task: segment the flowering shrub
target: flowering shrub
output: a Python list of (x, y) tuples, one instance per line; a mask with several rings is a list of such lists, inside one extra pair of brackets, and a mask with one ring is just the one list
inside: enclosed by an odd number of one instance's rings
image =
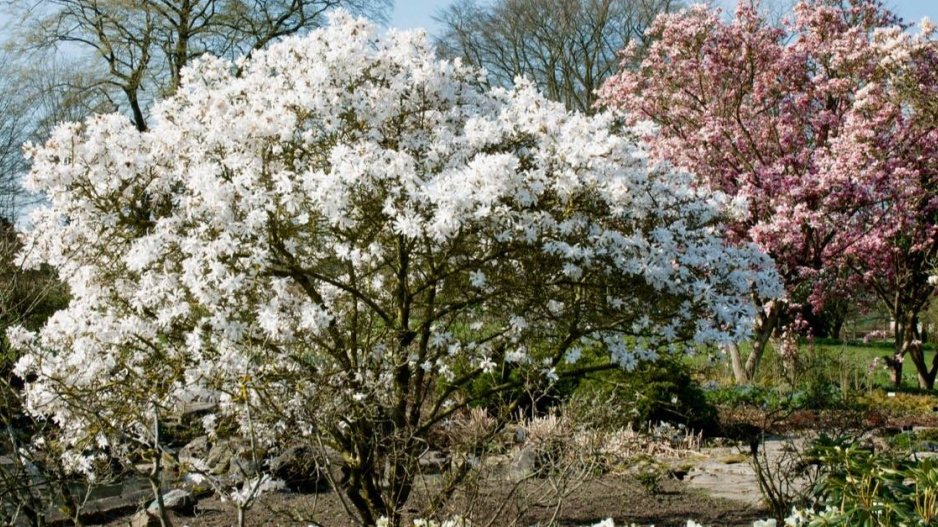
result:
[[(413, 527), (471, 527), (471, 524), (465, 520), (457, 518), (440, 522), (417, 519), (413, 521)], [(773, 519), (767, 520), (758, 520), (753, 523), (751, 527), (776, 527), (777, 522)], [(616, 527), (615, 520), (608, 518), (589, 527)], [(801, 519), (804, 516), (798, 511), (793, 511), (792, 519), (786, 520), (785, 525), (802, 525), (799, 523), (788, 523), (795, 518)], [(692, 520), (687, 520), (686, 527), (703, 527), (703, 525)], [(389, 524), (386, 518), (381, 518), (378, 522), (378, 527), (387, 527)], [(638, 527), (633, 522), (630, 527)], [(620, 524), (624, 527), (626, 524)]]
[[(515, 90), (482, 91), (479, 71), (435, 58), (422, 32), (391, 32), (383, 36), (369, 22), (340, 13), (307, 37), (287, 39), (236, 63), (206, 57), (191, 67), (178, 94), (156, 106), (154, 127), (142, 134), (120, 115), (106, 115), (59, 127), (46, 144), (28, 149), (34, 165), (26, 184), (47, 196), (52, 206), (38, 211), (22, 257), (31, 264), (52, 263), (72, 289), (73, 300), (38, 333), (14, 329), (9, 338), (26, 352), (16, 372), (33, 380), (27, 388), (29, 410), (57, 421), (79, 460), (93, 451), (133, 458), (130, 445), (159, 452), (160, 417), (190, 400), (217, 401), (217, 412), (203, 420), (208, 429), (224, 418), (254, 446), (297, 441), (336, 449), (345, 461), (343, 490), (359, 521), (371, 526), (384, 514), (395, 524), (410, 493), (416, 457), (430, 429), (470, 402), (457, 396), (466, 384), (485, 375), (495, 379), (489, 394), (605, 368), (628, 367), (679, 350), (681, 343), (723, 344), (746, 337), (756, 313), (750, 294), (769, 297), (782, 293), (772, 262), (752, 245), (730, 245), (720, 237), (722, 221), (736, 210), (724, 196), (693, 188), (691, 175), (651, 160), (635, 142), (610, 133), (611, 117), (570, 114), (523, 83)], [(580, 348), (604, 350), (605, 364), (577, 365)]]
[[(936, 288), (928, 282), (938, 245), (935, 217), (938, 135), (934, 107), (938, 48), (932, 23), (925, 21), (918, 36), (908, 34), (898, 18), (876, 0), (801, 0), (794, 5), (793, 16), (776, 25), (756, 4), (741, 2), (730, 21), (703, 3), (658, 17), (648, 33), (654, 38), (646, 53), (635, 44), (625, 52), (622, 72), (608, 81), (602, 90), (602, 103), (622, 111), (630, 122), (653, 121), (645, 136), (653, 153), (698, 174), (701, 182), (749, 202), (748, 214), (730, 226), (736, 238), (756, 242), (777, 261), (790, 295), (786, 302), (766, 302), (751, 353), (744, 365), (739, 350), (731, 349), (737, 381), (751, 381), (766, 341), (778, 325), (796, 320), (805, 307), (794, 303), (807, 301), (817, 315), (829, 299), (849, 298), (865, 286), (882, 300), (908, 343), (915, 339), (917, 314)], [(895, 352), (912, 356), (923, 388), (932, 387), (938, 366), (928, 367), (919, 348), (907, 345)]]

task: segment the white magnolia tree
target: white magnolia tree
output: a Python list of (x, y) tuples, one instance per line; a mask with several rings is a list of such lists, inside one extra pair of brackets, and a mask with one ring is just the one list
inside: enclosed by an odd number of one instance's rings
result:
[[(521, 370), (546, 382), (602, 368), (625, 367), (679, 350), (683, 343), (720, 345), (744, 337), (756, 313), (750, 298), (782, 294), (772, 262), (750, 245), (732, 245), (721, 239), (721, 220), (741, 207), (694, 187), (691, 176), (649, 160), (633, 138), (612, 134), (610, 117), (570, 114), (523, 82), (514, 90), (483, 90), (481, 71), (435, 58), (422, 32), (387, 32), (340, 11), (328, 26), (301, 38), (289, 38), (236, 64), (209, 58), (192, 65), (178, 94), (158, 106), (151, 131), (140, 133), (124, 116), (108, 115), (61, 126), (44, 146), (31, 148), (30, 190), (47, 194), (51, 206), (36, 213), (24, 256), (31, 264), (52, 263), (70, 286), (74, 300), (37, 334), (15, 329), (10, 338), (27, 353), (17, 367), (28, 383), (29, 409), (58, 422), (74, 450), (75, 469), (93, 452), (125, 452), (129, 445), (159, 452), (159, 416), (190, 400), (218, 401), (218, 420), (228, 419), (257, 446), (320, 441), (342, 453), (345, 473), (341, 486), (352, 513), (366, 526), (387, 515), (395, 523), (414, 483), (412, 470), (432, 428), (469, 402), (461, 390), (478, 378), (491, 377), (487, 395), (516, 388)], [(578, 366), (579, 350), (604, 351), (609, 363)]]

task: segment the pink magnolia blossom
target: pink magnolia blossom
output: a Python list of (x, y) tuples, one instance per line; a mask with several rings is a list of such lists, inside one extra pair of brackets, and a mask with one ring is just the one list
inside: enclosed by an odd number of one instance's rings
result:
[[(936, 102), (938, 79), (933, 24), (927, 21), (915, 37), (878, 0), (802, 0), (781, 27), (774, 26), (757, 10), (741, 3), (729, 22), (703, 4), (659, 17), (649, 32), (657, 39), (636, 69), (625, 69), (602, 88), (601, 102), (620, 111), (628, 122), (652, 121), (645, 136), (653, 154), (698, 174), (699, 183), (748, 203), (748, 213), (730, 227), (736, 240), (755, 242), (776, 260), (787, 285), (790, 310), (803, 301), (819, 311), (830, 298), (840, 300), (868, 290), (881, 299), (902, 328), (915, 328), (917, 313), (936, 287), (927, 280), (935, 265), (938, 210), (938, 140)], [(624, 64), (635, 63), (637, 47), (626, 50)], [(771, 318), (761, 320), (770, 332)], [(912, 342), (914, 331), (902, 340)]]
[[(776, 260), (791, 292), (817, 280), (831, 254), (842, 250), (854, 237), (842, 229), (863, 205), (877, 201), (879, 187), (872, 187), (848, 170), (830, 170), (832, 163), (849, 164), (847, 157), (830, 158), (858, 94), (876, 89), (873, 75), (882, 57), (870, 38), (876, 29), (899, 23), (875, 2), (859, 1), (844, 9), (824, 0), (810, 0), (799, 3), (786, 27), (773, 27), (762, 13), (741, 3), (731, 21), (725, 22), (719, 13), (700, 3), (679, 12), (660, 16), (649, 32), (657, 38), (638, 69), (625, 69), (602, 88), (602, 103), (622, 111), (631, 123), (649, 119), (657, 125), (655, 132), (646, 136), (653, 153), (699, 175), (701, 183), (748, 202), (748, 215), (731, 228), (736, 239), (755, 241)], [(638, 49), (626, 49), (626, 64)], [(819, 305), (824, 298), (812, 298)]]

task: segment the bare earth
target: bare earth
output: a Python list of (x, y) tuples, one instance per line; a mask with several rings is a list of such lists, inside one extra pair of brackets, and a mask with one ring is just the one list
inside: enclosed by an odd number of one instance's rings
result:
[[(556, 516), (553, 508), (533, 506), (524, 511), (518, 511), (514, 500), (508, 500), (512, 505), (499, 510), (511, 485), (492, 485), (480, 490), (472, 510), (473, 525), (498, 527), (511, 525), (528, 526), (549, 523), (553, 516), (558, 525), (567, 526), (591, 525), (611, 516), (618, 524), (633, 524), (684, 527), (689, 517), (706, 525), (749, 526), (755, 520), (766, 517), (766, 511), (754, 503), (707, 496), (705, 491), (685, 482), (669, 479), (662, 482), (658, 494), (654, 495), (626, 476), (606, 475), (583, 484), (570, 495)], [(327, 493), (305, 495), (284, 493), (266, 495), (247, 515), (247, 525), (320, 525), (324, 527), (339, 527), (352, 526), (335, 494)], [(173, 524), (177, 527), (184, 526), (226, 527), (236, 524), (236, 514), (233, 507), (214, 498), (200, 500), (193, 517), (172, 513)], [(128, 526), (131, 518), (126, 516), (104, 524), (110, 527)], [(521, 488), (515, 491), (514, 497), (530, 489)], [(419, 510), (411, 509), (409, 513), (416, 514)]]

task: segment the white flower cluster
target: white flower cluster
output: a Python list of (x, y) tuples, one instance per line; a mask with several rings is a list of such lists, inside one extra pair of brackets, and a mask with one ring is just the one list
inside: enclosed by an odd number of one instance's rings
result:
[[(237, 63), (206, 57), (190, 66), (179, 94), (157, 106), (152, 130), (140, 134), (123, 116), (107, 115), (59, 127), (45, 145), (30, 148), (29, 188), (48, 197), (50, 206), (38, 211), (22, 257), (31, 265), (52, 264), (68, 284), (74, 299), (36, 335), (14, 329), (9, 340), (25, 351), (16, 373), (36, 377), (28, 386), (29, 410), (55, 419), (76, 448), (118, 436), (148, 443), (152, 408), (169, 409), (192, 400), (211, 400), (246, 423), (239, 409), (275, 404), (279, 418), (306, 433), (316, 426), (308, 411), (362, 415), (410, 389), (412, 402), (437, 392), (415, 385), (421, 378), (451, 380), (467, 363), (486, 374), (506, 364), (531, 366), (553, 381), (562, 362), (575, 363), (584, 348), (603, 349), (623, 368), (656, 357), (674, 343), (722, 344), (746, 337), (756, 313), (751, 297), (776, 298), (783, 293), (773, 263), (753, 246), (728, 244), (721, 237), (721, 219), (738, 205), (694, 187), (692, 176), (651, 161), (636, 141), (611, 133), (612, 117), (570, 114), (523, 82), (515, 90), (482, 90), (480, 70), (435, 58), (423, 32), (380, 32), (368, 22), (338, 11), (327, 27), (282, 41)], [(352, 426), (357, 418), (347, 417), (337, 427)]]
[[(767, 520), (758, 520), (752, 523), (752, 527), (776, 527), (777, 521), (773, 519), (769, 519)], [(615, 522), (610, 518), (609, 518), (591, 526), (592, 527), (616, 527)], [(692, 520), (687, 520), (686, 527), (704, 527), (703, 525)], [(629, 527), (638, 527), (637, 524), (632, 523)], [(790, 524), (786, 522), (786, 526)], [(655, 527), (652, 525), (648, 527)]]
[[(460, 518), (439, 522), (419, 519), (413, 520), (413, 527), (472, 527), (469, 522)], [(776, 527), (777, 523), (773, 518), (768, 520), (758, 520), (753, 523), (751, 527)], [(616, 527), (615, 521), (611, 518), (607, 518), (589, 527)], [(390, 524), (387, 518), (380, 518), (377, 523), (377, 527), (386, 527)], [(687, 520), (686, 527), (703, 527), (703, 525), (692, 520)], [(631, 523), (629, 527), (638, 527), (637, 524)], [(790, 523), (786, 522), (786, 525), (801, 525)], [(648, 527), (655, 527), (653, 525)]]
[[(415, 519), (412, 523), (412, 527), (471, 527), (471, 524), (467, 521), (460, 518), (455, 518), (439, 522), (432, 520)], [(377, 522), (376, 527), (388, 527), (391, 525), (389, 521), (386, 517), (382, 517)]]
[(936, 32), (936, 24), (927, 17), (923, 17), (919, 24), (919, 32), (914, 34), (900, 26), (894, 26), (876, 29), (873, 34), (873, 45), (875, 50), (880, 53), (881, 57), (879, 65), (886, 68), (896, 67), (906, 63), (914, 51), (921, 49), (929, 45), (929, 41), (933, 38)]

